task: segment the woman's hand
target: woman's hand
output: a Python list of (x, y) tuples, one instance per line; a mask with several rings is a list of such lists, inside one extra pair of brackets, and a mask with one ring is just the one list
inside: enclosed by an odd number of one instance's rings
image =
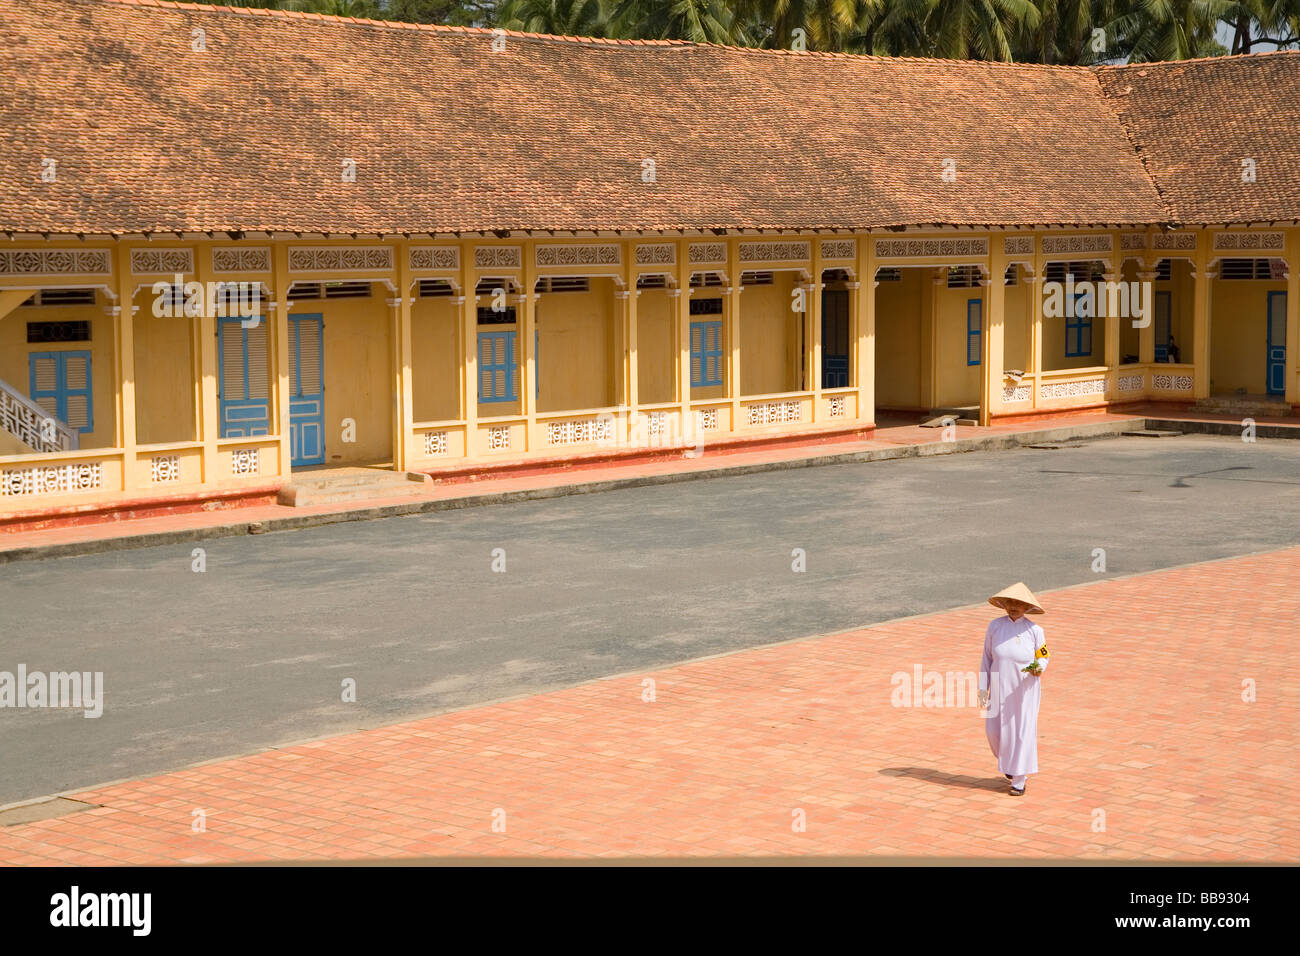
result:
[(1037, 676), (1041, 675), (1043, 668), (1036, 660), (1030, 666), (1022, 668), (1022, 672), (1033, 676)]

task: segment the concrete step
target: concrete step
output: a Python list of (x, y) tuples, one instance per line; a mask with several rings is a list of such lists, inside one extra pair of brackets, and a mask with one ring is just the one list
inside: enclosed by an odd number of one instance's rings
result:
[(1230, 396), (1213, 396), (1199, 400), (1193, 405), (1194, 410), (1243, 418), (1248, 417), (1288, 417), (1292, 415), (1292, 408), (1284, 399), (1260, 396)]
[(277, 498), (279, 504), (294, 507), (301, 507), (352, 501), (418, 496), (424, 493), (433, 483), (431, 476), (418, 473), (375, 470), (350, 470), (307, 474), (294, 480), (280, 489)]

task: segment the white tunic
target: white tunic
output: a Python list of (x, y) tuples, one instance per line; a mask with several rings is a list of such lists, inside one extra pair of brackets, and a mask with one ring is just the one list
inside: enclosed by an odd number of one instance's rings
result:
[(1045, 669), (1049, 661), (1043, 629), (1023, 616), (1014, 622), (1008, 615), (991, 622), (986, 632), (979, 682), (980, 690), (990, 690), (990, 705), (984, 721), (987, 738), (1001, 773), (1019, 776), (1038, 772), (1036, 743), (1038, 714), (1041, 692), (1040, 678), (1021, 671), (1033, 662), (1042, 648), (1039, 664)]

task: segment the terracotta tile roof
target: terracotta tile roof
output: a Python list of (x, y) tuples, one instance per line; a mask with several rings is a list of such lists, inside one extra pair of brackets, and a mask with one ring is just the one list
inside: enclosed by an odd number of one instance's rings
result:
[[(493, 32), (144, 0), (0, 0), (0, 73), (15, 80), (0, 91), (0, 232), (105, 233), (247, 231), (410, 234), (507, 230), (617, 230), (855, 228), (915, 225), (1115, 225), (1162, 222), (1174, 217), (1153, 184), (1153, 176), (1176, 207), (1193, 200), (1162, 181), (1165, 163), (1138, 117), (1129, 121), (1145, 167), (1118, 118), (1129, 113), (1148, 80), (1126, 71), (747, 50), (673, 41), (605, 41), (509, 34), (503, 52), (492, 51)], [(1294, 75), (1296, 59), (1251, 58), (1235, 69), (1238, 101), (1255, 94), (1252, 70)], [(1252, 201), (1298, 214), (1293, 184)], [(1199, 144), (1173, 119), (1180, 162), (1194, 162)], [(57, 160), (57, 182), (41, 182), (41, 161)], [(343, 160), (356, 160), (356, 183), (341, 182)], [(207, 52), (191, 52), (193, 29), (204, 30)], [(643, 159), (655, 160), (655, 182), (642, 182)], [(955, 161), (956, 183), (941, 179), (945, 159)], [(1296, 147), (1277, 134), (1272, 145), (1293, 157)], [(1198, 198), (1212, 208), (1220, 194)]]
[[(1300, 50), (1262, 54), (1104, 68), (1096, 71), (1103, 90), (1117, 110), (1175, 221), (1191, 224), (1300, 220)], [(1256, 182), (1242, 182), (1243, 158), (1256, 160)]]

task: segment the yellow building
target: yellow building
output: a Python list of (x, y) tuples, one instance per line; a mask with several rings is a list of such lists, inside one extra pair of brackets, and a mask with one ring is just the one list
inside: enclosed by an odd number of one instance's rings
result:
[[(880, 414), (975, 408), (982, 423), (1160, 401), (1187, 404), (1243, 394), (1283, 415), (1300, 406), (1300, 141), (1289, 118), (1300, 98), (1300, 53), (1096, 69), (910, 60), (547, 37), (124, 0), (0, 0), (0, 69), (21, 81), (0, 93), (0, 521), (271, 493), (304, 468), (361, 463), (438, 474), (873, 430)], [(1232, 124), (1202, 122), (1230, 108)]]

